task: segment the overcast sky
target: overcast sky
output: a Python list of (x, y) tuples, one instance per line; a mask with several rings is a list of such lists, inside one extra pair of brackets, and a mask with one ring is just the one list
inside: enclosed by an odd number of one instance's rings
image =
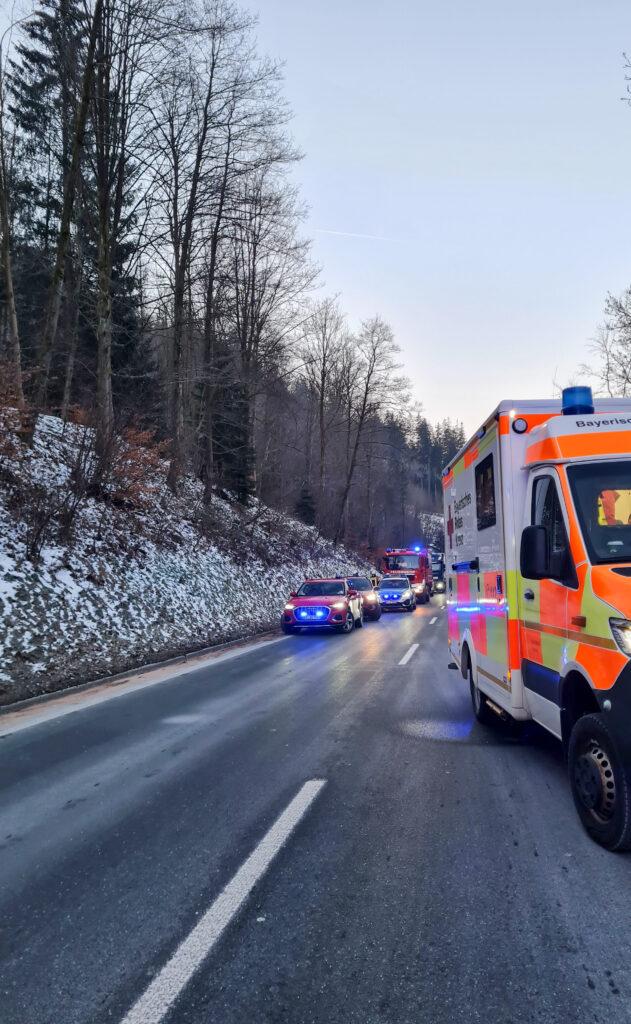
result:
[(260, 49), (286, 62), (286, 94), (295, 112), (293, 135), (307, 156), (295, 172), (311, 210), (306, 231), (314, 238), (314, 255), (323, 268), (323, 294), (339, 293), (353, 325), (378, 312), (394, 327), (403, 361), (428, 418), (455, 417), (471, 432), (502, 397), (551, 397), (554, 379), (565, 384), (588, 355), (587, 346), (597, 329), (607, 291), (619, 292), (631, 283), (631, 108), (621, 101), (626, 89), (623, 51), (631, 48), (631, 6), (627, 0), (530, 0), (527, 4), (509, 0), (389, 0), (325, 0), (308, 5), (289, 0), (258, 0)]

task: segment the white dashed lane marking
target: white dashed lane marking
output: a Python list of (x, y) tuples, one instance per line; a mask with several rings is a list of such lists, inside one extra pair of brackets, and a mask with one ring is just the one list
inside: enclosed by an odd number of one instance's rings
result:
[(437, 616), (434, 616), (430, 621), (430, 625), (433, 625), (437, 620)]
[(326, 783), (326, 780), (311, 780), (305, 783), (234, 876), (124, 1018), (122, 1024), (159, 1024), (245, 902), (256, 885), (306, 813)]
[(420, 644), (416, 643), (411, 645), (409, 649), (399, 662), (398, 664), (401, 666), (406, 665), (412, 657)]

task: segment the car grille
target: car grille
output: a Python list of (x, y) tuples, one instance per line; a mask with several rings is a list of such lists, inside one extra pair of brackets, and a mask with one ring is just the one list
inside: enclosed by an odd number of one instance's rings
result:
[(329, 612), (329, 608), (325, 606), (314, 606), (310, 607), (300, 607), (295, 610), (295, 617), (301, 621), (324, 621), (328, 616)]

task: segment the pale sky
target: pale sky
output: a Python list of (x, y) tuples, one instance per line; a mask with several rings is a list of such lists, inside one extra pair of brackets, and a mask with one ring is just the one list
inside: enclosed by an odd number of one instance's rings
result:
[(338, 292), (353, 325), (378, 312), (392, 325), (402, 350), (402, 360), (429, 419), (460, 418), (471, 433), (502, 398), (551, 397), (554, 379), (565, 384), (588, 357), (587, 345), (596, 332), (607, 291), (618, 293), (631, 284), (631, 108), (621, 101), (626, 89), (623, 50), (631, 50), (631, 6), (627, 0), (477, 0), (390, 0), (325, 0), (308, 5), (289, 0), (257, 0), (259, 49), (285, 61), (286, 95), (295, 113), (291, 131), (306, 157), (295, 172), (310, 210), (306, 231), (314, 238), (314, 256), (323, 268), (323, 295)]

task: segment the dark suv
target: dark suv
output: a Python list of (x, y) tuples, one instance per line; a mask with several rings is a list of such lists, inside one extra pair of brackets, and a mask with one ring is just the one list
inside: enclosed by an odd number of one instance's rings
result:
[(362, 600), (364, 617), (366, 619), (377, 620), (382, 616), (381, 607), (377, 593), (371, 582), (370, 578), (358, 575), (347, 579), (348, 586), (352, 589), (356, 590), (361, 596)]

